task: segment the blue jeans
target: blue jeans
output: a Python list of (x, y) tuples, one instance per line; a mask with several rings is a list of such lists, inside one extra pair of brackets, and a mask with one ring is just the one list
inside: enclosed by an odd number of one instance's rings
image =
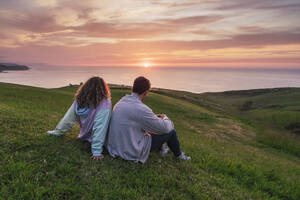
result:
[(166, 142), (168, 146), (173, 153), (175, 157), (177, 157), (182, 154), (181, 153), (182, 151), (181, 152), (179, 141), (177, 136), (177, 132), (174, 130), (172, 130), (172, 131), (166, 134), (151, 134), (152, 140), (151, 146), (151, 150), (150, 151), (161, 149), (162, 145)]

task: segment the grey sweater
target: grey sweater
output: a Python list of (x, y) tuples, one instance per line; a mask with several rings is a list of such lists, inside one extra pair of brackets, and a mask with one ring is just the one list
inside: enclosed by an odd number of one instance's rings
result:
[(151, 146), (151, 136), (146, 136), (144, 132), (149, 132), (159, 134), (163, 134), (168, 133), (174, 129), (174, 126), (171, 120), (170, 121), (167, 117), (163, 118), (158, 118), (152, 111), (149, 107), (142, 103), (137, 94), (133, 93), (131, 95), (127, 95), (122, 98), (114, 107), (110, 124), (109, 131), (107, 138), (107, 142), (106, 146), (109, 153), (113, 158), (118, 156), (126, 160), (131, 160), (144, 163), (147, 159), (149, 155)]

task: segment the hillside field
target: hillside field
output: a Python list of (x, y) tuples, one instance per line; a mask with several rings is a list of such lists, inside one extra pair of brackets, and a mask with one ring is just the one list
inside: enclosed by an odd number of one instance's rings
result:
[[(94, 161), (90, 159), (91, 153), (89, 144), (76, 139), (79, 132), (78, 124), (68, 134), (59, 137), (46, 135), (46, 131), (54, 129), (57, 124), (73, 101), (73, 97), (76, 89), (69, 87), (54, 89), (47, 89), (4, 83), (0, 83), (0, 199), (162, 199), (287, 199), (296, 200), (300, 199), (300, 142), (297, 124), (299, 120), (300, 100), (300, 89), (293, 89), (287, 88), (279, 90), (280, 94), (273, 91), (261, 92), (254, 90), (252, 95), (247, 91), (241, 92), (196, 94), (185, 92), (163, 90), (151, 92), (144, 102), (156, 113), (165, 113), (172, 119), (178, 132), (182, 150), (192, 157), (191, 161), (176, 161), (170, 151), (167, 156), (163, 157), (157, 152), (152, 152), (146, 164), (138, 164), (120, 159), (113, 159), (105, 152), (103, 161)], [(128, 89), (112, 88), (112, 101), (114, 105), (121, 97), (130, 92)]]

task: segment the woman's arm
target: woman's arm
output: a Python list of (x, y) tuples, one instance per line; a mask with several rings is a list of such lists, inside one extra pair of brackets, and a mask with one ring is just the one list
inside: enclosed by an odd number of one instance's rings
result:
[(93, 156), (91, 156), (95, 159), (99, 158), (102, 159), (103, 157), (102, 153), (103, 149), (103, 145), (105, 141), (105, 139), (108, 129), (111, 113), (111, 109), (109, 108), (101, 110), (97, 113), (97, 114), (94, 121), (93, 132), (91, 148)]

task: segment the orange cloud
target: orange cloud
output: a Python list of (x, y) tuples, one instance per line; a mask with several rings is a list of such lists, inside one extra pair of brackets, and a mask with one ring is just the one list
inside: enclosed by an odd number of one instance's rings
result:
[(1, 25), (0, 36), (0, 61), (28, 63), (37, 62), (49, 63), (55, 65), (133, 65), (151, 57), (153, 62), (161, 65), (184, 66), (226, 65), (231, 66), (242, 65), (249, 66), (274, 65), (300, 66), (300, 25), (297, 21), (300, 17), (298, 10), (300, 3), (291, 0), (281, 1), (265, 0), (267, 1), (249, 0), (241, 1), (235, 0), (223, 1), (219, 0), (187, 1), (176, 0), (172, 1), (142, 0), (136, 1), (126, 0), (122, 1), (114, 0), (105, 0), (101, 1), (93, 0), (67, 0), (61, 1), (53, 0), (45, 2), (40, 0), (26, 1), (12, 0), (8, 1), (0, 1), (0, 21)]

